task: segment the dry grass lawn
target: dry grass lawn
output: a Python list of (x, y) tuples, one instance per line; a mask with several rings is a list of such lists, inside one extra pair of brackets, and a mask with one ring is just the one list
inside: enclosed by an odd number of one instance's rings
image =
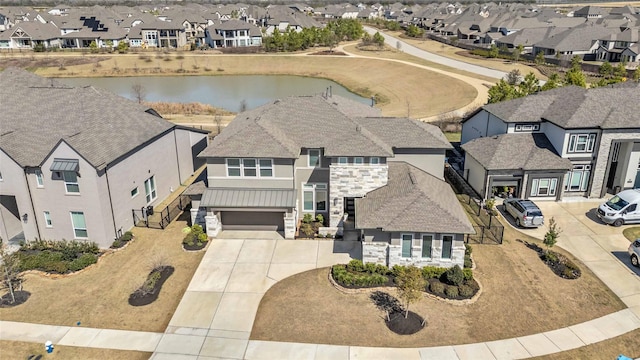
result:
[(42, 359), (53, 360), (104, 360), (102, 359), (117, 360), (123, 359), (130, 360), (144, 360), (149, 359), (152, 354), (150, 353), (135, 351), (128, 351), (105, 349), (75, 347), (54, 345), (54, 351), (48, 355), (44, 349), (44, 344), (13, 341), (0, 341), (0, 359), (27, 359), (32, 355), (36, 356), (41, 355)]
[[(464, 306), (452, 305), (441, 301), (425, 298), (411, 308), (426, 319), (428, 326), (416, 334), (409, 336), (396, 335), (385, 328), (382, 311), (377, 310), (367, 294), (345, 294), (332, 287), (327, 280), (328, 268), (314, 270), (295, 275), (276, 284), (266, 293), (260, 305), (250, 339), (365, 346), (418, 347), (473, 343), (516, 337), (552, 330), (590, 320), (625, 308), (624, 304), (585, 266), (581, 265), (583, 276), (576, 280), (566, 280), (558, 277), (538, 258), (536, 253), (518, 240), (541, 242), (507, 227), (504, 245), (474, 245), (473, 254), (477, 267), (474, 274), (483, 287), (483, 292), (475, 304)], [(561, 248), (556, 250), (566, 254)]]
[[(181, 242), (184, 235), (181, 231), (187, 224), (183, 217), (173, 222), (164, 230), (137, 228), (132, 229), (136, 239), (121, 250), (105, 256), (95, 265), (77, 274), (59, 278), (50, 278), (36, 274), (27, 274), (24, 290), (31, 292), (31, 296), (26, 303), (10, 308), (0, 309), (0, 320), (59, 325), (74, 326), (79, 321), (86, 327), (147, 331), (154, 332), (164, 332), (204, 253), (204, 252), (183, 252)], [(163, 286), (159, 298), (150, 305), (139, 307), (129, 306), (128, 301), (129, 294), (142, 283), (149, 273), (151, 260), (163, 256), (175, 270)]]
[(633, 226), (635, 227), (630, 227), (623, 230), (623, 234), (628, 240), (633, 241), (636, 239), (640, 238), (640, 226)]
[[(342, 56), (282, 55), (222, 55), (185, 52), (165, 54), (152, 53), (103, 56), (104, 61), (78, 65), (66, 65), (62, 71), (59, 66), (37, 68), (35, 72), (40, 75), (58, 77), (168, 75), (224, 75), (247, 74), (286, 74), (324, 78), (328, 78), (365, 97), (375, 96), (384, 115), (389, 116), (407, 116), (408, 104), (411, 117), (416, 118), (428, 117), (457, 109), (472, 102), (476, 98), (477, 92), (473, 87), (460, 80), (409, 65), (377, 59), (366, 59)], [(58, 56), (49, 54), (42, 56)]]

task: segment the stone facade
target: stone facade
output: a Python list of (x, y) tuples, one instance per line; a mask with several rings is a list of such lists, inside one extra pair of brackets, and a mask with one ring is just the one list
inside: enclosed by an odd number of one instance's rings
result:
[(442, 249), (442, 242), (436, 240), (432, 246), (432, 258), (421, 258), (421, 246), (412, 246), (411, 257), (406, 258), (402, 257), (402, 246), (389, 244), (389, 250), (388, 248), (389, 258), (388, 266), (391, 267), (395, 265), (414, 265), (418, 267), (430, 266), (445, 267), (453, 267), (454, 265), (458, 265), (462, 268), (464, 265), (464, 257), (465, 251), (464, 242), (457, 240), (453, 242), (452, 253), (451, 259), (441, 259)]
[(387, 184), (388, 176), (388, 166), (385, 164), (360, 166), (331, 164), (330, 169), (330, 178), (329, 201), (331, 210), (330, 215), (330, 226), (342, 228), (342, 224), (344, 211), (344, 197), (361, 197), (369, 192)]
[(205, 215), (206, 231), (208, 237), (216, 237), (219, 233), (221, 230), (221, 224), (220, 220), (216, 214), (214, 213), (208, 212), (206, 217)]
[(284, 222), (284, 235), (285, 239), (294, 239), (295, 237), (296, 225), (296, 221), (295, 217), (292, 213), (290, 214), (285, 213)]
[(362, 242), (362, 259), (364, 263), (373, 263), (383, 265), (388, 265), (388, 248), (389, 244), (384, 242)]
[(611, 145), (614, 140), (636, 140), (640, 139), (640, 132), (636, 129), (632, 129), (630, 130), (616, 130), (615, 132), (605, 131), (601, 134), (600, 144), (598, 150), (596, 162), (593, 171), (590, 190), (588, 197), (599, 198), (603, 196), (603, 186), (605, 186), (605, 178), (609, 162)]

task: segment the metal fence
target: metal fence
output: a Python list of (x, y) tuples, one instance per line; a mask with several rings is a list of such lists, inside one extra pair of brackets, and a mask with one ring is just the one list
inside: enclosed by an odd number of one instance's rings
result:
[(445, 168), (445, 178), (452, 187), (456, 193), (459, 201), (474, 223), (475, 234), (467, 234), (465, 241), (468, 243), (493, 244), (502, 244), (504, 232), (504, 226), (498, 221), (496, 217), (487, 211), (484, 207), (481, 199), (460, 174), (451, 167)]
[(164, 208), (158, 212), (154, 211), (152, 207), (144, 207), (140, 209), (133, 209), (132, 213), (134, 225), (138, 227), (144, 227), (158, 229), (165, 229), (170, 223), (175, 218), (190, 205), (190, 198), (186, 195), (180, 195)]

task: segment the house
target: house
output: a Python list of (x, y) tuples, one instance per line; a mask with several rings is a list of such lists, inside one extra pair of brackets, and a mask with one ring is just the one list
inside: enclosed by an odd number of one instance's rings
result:
[(12, 28), (0, 33), (0, 48), (23, 49), (31, 49), (37, 45), (41, 45), (47, 48), (56, 47), (60, 47), (60, 37), (59, 29), (50, 23), (45, 24), (38, 22), (21, 22)]
[(599, 46), (596, 52), (597, 54), (597, 59), (602, 61), (617, 62), (623, 61), (630, 62), (636, 61), (637, 55), (633, 50), (636, 45), (640, 42), (640, 29), (634, 28), (628, 28), (623, 31), (609, 35), (598, 40)]
[(568, 29), (562, 32), (557, 33), (534, 44), (533, 49), (533, 56), (541, 52), (546, 56), (565, 56), (569, 58), (575, 55), (594, 54), (598, 48), (598, 40), (618, 31), (593, 23), (585, 23), (585, 24)]
[(323, 95), (291, 97), (239, 114), (200, 156), (207, 160), (208, 185), (199, 202), (200, 209), (206, 209), (206, 234), (216, 237), (220, 231), (246, 229), (282, 231), (285, 238), (293, 238), (299, 221), (308, 214), (314, 217), (321, 215), (327, 222), (321, 232), (342, 234), (346, 239), (363, 240), (363, 261), (389, 265), (413, 263), (420, 265), (462, 266), (464, 254), (464, 234), (475, 232), (450, 187), (443, 181), (445, 150), (452, 148), (438, 127), (406, 118), (386, 118), (374, 107), (333, 95), (329, 91)]
[(636, 82), (628, 82), (589, 90), (572, 85), (539, 93), (522, 98), (486, 105), (464, 120), (461, 139), (462, 148), (465, 152), (464, 176), (472, 187), (485, 199), (498, 195), (551, 200), (560, 200), (570, 197), (602, 198), (607, 193), (615, 193), (621, 190), (640, 187), (640, 108), (637, 102), (628, 99), (640, 99), (640, 84)]
[(163, 119), (153, 110), (108, 92), (91, 87), (72, 87), (55, 80), (43, 78), (17, 68), (9, 68), (0, 73), (0, 106), (3, 110), (0, 119), (0, 238), (16, 241), (21, 239), (72, 240), (92, 240), (103, 248), (109, 247), (115, 238), (134, 225), (132, 210), (159, 204), (185, 181), (203, 163), (195, 157), (207, 144), (207, 134), (201, 131), (177, 126)]
[(206, 44), (213, 48), (247, 47), (248, 46), (260, 46), (262, 43), (262, 35), (260, 29), (255, 25), (239, 20), (230, 20), (217, 24), (211, 25), (205, 29), (205, 40)]

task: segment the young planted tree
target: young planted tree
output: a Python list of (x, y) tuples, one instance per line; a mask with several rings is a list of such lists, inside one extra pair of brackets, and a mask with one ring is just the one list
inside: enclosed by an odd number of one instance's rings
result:
[(557, 242), (557, 240), (559, 236), (562, 231), (558, 226), (555, 220), (556, 219), (552, 217), (549, 222), (549, 229), (545, 235), (543, 241), (543, 242), (547, 248), (547, 253)]
[(140, 105), (144, 100), (146, 95), (146, 91), (144, 87), (144, 86), (139, 83), (134, 83), (132, 86), (132, 92), (136, 100)]
[(426, 286), (426, 281), (422, 275), (421, 269), (412, 265), (407, 267), (400, 267), (397, 272), (395, 280), (397, 284), (398, 297), (405, 303), (405, 318), (407, 318), (410, 304), (414, 303), (422, 298), (422, 294)]
[(22, 291), (23, 276), (22, 278), (20, 267), (20, 261), (17, 256), (13, 256), (7, 253), (4, 245), (0, 238), (0, 269), (2, 282), (0, 283), (0, 288), (9, 292), (11, 299), (11, 304), (15, 303), (15, 291)]

